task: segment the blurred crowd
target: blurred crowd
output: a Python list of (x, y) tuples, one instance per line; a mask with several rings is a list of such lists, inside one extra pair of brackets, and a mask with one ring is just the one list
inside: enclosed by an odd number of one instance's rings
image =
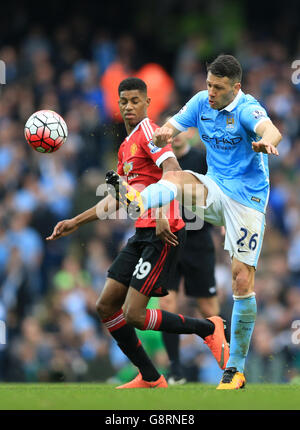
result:
[[(32, 27), (18, 45), (5, 44), (0, 47), (0, 58), (6, 64), (6, 84), (1, 86), (0, 129), (0, 319), (6, 323), (6, 344), (0, 345), (0, 381), (126, 381), (136, 372), (101, 324), (95, 310), (95, 302), (104, 285), (107, 269), (133, 230), (132, 222), (126, 219), (98, 221), (85, 226), (70, 236), (54, 242), (44, 241), (58, 221), (73, 216), (97, 203), (96, 187), (102, 184), (106, 170), (116, 167), (117, 148), (125, 136), (125, 129), (108, 103), (107, 74), (119, 70), (117, 76), (128, 76), (136, 72), (135, 63), (138, 56), (137, 41), (129, 35), (115, 38), (104, 32), (95, 32), (88, 55), (78, 44), (73, 44), (72, 27), (65, 25), (56, 29), (54, 38), (49, 38), (40, 26)], [(285, 45), (270, 39), (257, 40), (245, 32), (231, 53), (237, 56), (243, 67), (243, 91), (254, 95), (263, 105), (283, 135), (278, 158), (270, 157), (271, 190), (264, 244), (256, 276), (258, 316), (247, 364), (247, 378), (249, 382), (288, 382), (300, 380), (300, 343), (294, 342), (292, 324), (300, 318), (300, 85), (292, 82), (292, 59)], [(166, 99), (155, 113), (157, 121), (166, 111), (179, 109), (189, 97), (206, 87), (206, 70), (202, 55), (205, 40), (194, 35), (184, 39), (174, 51), (172, 68), (168, 71), (169, 87)], [(67, 123), (69, 133), (67, 141), (59, 151), (50, 155), (35, 153), (25, 142), (23, 132), (25, 122), (31, 114), (40, 109), (51, 109), (61, 114)], [(202, 340), (191, 335), (183, 335), (181, 339), (181, 353), (187, 377), (191, 381), (215, 383), (220, 379), (220, 372)], [(223, 240), (219, 230), (213, 230), (217, 256), (216, 279), (222, 314), (230, 321), (232, 302), (230, 260), (223, 250)], [(148, 351), (162, 372), (167, 369), (168, 363), (159, 332), (138, 332)], [(182, 294), (182, 312), (199, 317), (195, 303)], [(149, 306), (157, 306), (155, 299)]]

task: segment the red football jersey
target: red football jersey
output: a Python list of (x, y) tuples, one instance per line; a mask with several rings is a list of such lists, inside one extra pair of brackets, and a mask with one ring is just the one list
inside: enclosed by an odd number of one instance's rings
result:
[[(156, 147), (152, 142), (152, 136), (155, 129), (159, 127), (148, 118), (144, 118), (134, 129), (121, 145), (118, 154), (118, 166), (117, 170), (118, 174), (124, 177), (129, 184), (138, 190), (141, 191), (151, 184), (159, 181), (162, 176), (162, 170), (160, 167), (163, 161), (170, 157), (175, 157), (171, 145), (161, 148)], [(169, 221), (171, 231), (174, 232), (179, 230), (184, 227), (185, 223), (180, 216), (179, 205), (178, 201), (174, 199), (171, 203), (167, 214)], [(155, 218), (156, 209), (149, 209), (135, 223), (135, 227), (155, 227), (156, 223), (156, 216)]]

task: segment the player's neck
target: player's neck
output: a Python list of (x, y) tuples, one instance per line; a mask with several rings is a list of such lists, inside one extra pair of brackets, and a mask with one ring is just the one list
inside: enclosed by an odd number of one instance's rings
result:
[(140, 121), (134, 124), (129, 124), (128, 122), (124, 121), (125, 126), (127, 134), (128, 137), (132, 132), (140, 123), (141, 122), (146, 118), (148, 117), (146, 115), (144, 118), (140, 119)]

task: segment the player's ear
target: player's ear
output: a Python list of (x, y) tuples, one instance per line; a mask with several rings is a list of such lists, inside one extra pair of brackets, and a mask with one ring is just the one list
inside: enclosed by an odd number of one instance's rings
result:
[(149, 106), (151, 102), (151, 98), (147, 97), (146, 101), (147, 105), (148, 106)]
[(241, 84), (242, 83), (238, 82), (234, 84), (234, 88), (235, 92), (238, 92), (241, 88)]

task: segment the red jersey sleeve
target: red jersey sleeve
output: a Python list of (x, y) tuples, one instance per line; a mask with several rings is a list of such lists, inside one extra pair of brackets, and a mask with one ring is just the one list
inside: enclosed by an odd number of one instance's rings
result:
[(155, 130), (158, 126), (154, 123), (148, 119), (141, 124), (142, 133), (144, 137), (140, 139), (140, 144), (149, 157), (153, 160), (157, 167), (161, 166), (162, 162), (171, 157), (176, 158), (174, 153), (170, 144), (166, 145), (164, 148), (160, 148), (154, 145), (152, 141), (152, 136)]

